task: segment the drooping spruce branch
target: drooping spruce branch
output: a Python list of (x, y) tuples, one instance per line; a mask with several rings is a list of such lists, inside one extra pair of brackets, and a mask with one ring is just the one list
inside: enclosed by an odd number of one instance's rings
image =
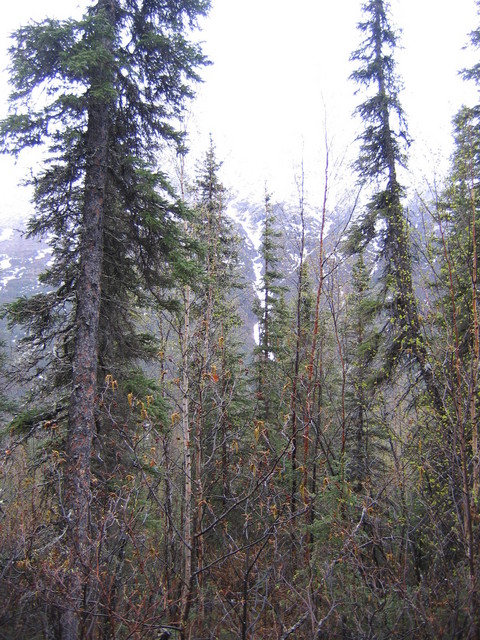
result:
[(376, 240), (383, 270), (380, 280), (382, 289), (383, 311), (386, 317), (384, 328), (386, 339), (385, 375), (389, 377), (400, 361), (415, 362), (437, 413), (443, 413), (442, 401), (429, 361), (420, 321), (417, 302), (414, 290), (409, 225), (402, 201), (403, 189), (398, 178), (398, 171), (406, 162), (406, 152), (409, 140), (403, 111), (399, 98), (399, 81), (396, 73), (394, 56), (397, 44), (397, 36), (390, 23), (389, 6), (387, 0), (368, 0), (362, 7), (366, 19), (357, 26), (364, 37), (361, 47), (352, 54), (352, 60), (360, 64), (351, 77), (369, 93), (369, 97), (357, 107), (356, 111), (363, 121), (364, 129), (359, 138), (361, 145), (356, 167), (361, 182), (381, 186), (374, 193), (364, 213), (351, 229), (348, 242), (351, 253), (359, 253)]

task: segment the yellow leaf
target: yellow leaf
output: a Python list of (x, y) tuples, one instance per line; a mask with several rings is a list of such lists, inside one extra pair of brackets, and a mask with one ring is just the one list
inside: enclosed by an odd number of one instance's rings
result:
[(306, 495), (307, 494), (304, 482), (303, 481), (300, 485), (299, 489), (300, 495), (301, 493), (302, 500), (305, 506), (307, 504)]
[(105, 382), (108, 390), (108, 388), (111, 388), (113, 392), (115, 390), (118, 388), (118, 383), (113, 377), (111, 374), (107, 374), (105, 378)]

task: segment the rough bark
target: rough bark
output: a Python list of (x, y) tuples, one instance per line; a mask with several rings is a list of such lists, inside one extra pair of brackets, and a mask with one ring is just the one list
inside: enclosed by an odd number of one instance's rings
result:
[[(72, 390), (69, 409), (68, 434), (66, 449), (67, 463), (65, 468), (63, 506), (66, 523), (70, 557), (66, 584), (68, 592), (68, 601), (61, 620), (62, 640), (73, 640), (79, 637), (85, 591), (89, 568), (89, 529), (91, 498), (90, 486), (92, 441), (95, 431), (95, 415), (97, 386), (98, 332), (100, 310), (103, 245), (104, 200), (107, 175), (108, 134), (109, 126), (110, 104), (105, 98), (109, 74), (108, 64), (103, 63), (93, 70), (86, 137), (86, 168), (81, 239), (79, 249), (80, 270), (77, 286), (75, 329), (75, 341), (72, 372)], [(113, 21), (114, 11), (113, 0), (98, 0), (97, 11), (104, 11), (109, 21)], [(102, 44), (107, 51), (112, 47), (107, 34)]]

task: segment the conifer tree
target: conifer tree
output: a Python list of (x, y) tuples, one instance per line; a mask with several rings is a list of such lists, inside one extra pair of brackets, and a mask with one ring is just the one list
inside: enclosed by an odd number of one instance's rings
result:
[(308, 349), (312, 330), (312, 323), (315, 307), (306, 252), (306, 214), (305, 191), (303, 167), (298, 187), (299, 202), (298, 207), (300, 222), (300, 233), (298, 249), (299, 253), (299, 261), (296, 270), (296, 288), (294, 302), (292, 340), (294, 344), (292, 351), (292, 360), (289, 383), (291, 384), (289, 418), (291, 445), (291, 499), (290, 506), (292, 514), (296, 511), (298, 503), (298, 490), (300, 490), (303, 503), (306, 487), (303, 479), (299, 482), (298, 472), (301, 449), (300, 449), (303, 415), (303, 409), (305, 402), (304, 393), (304, 377), (303, 370), (308, 353)]
[(372, 294), (369, 272), (362, 253), (360, 253), (352, 269), (352, 293), (350, 297), (351, 307), (349, 311), (350, 325), (350, 346), (349, 391), (347, 400), (349, 417), (349, 478), (356, 490), (360, 490), (372, 472), (371, 460), (374, 449), (374, 432), (369, 413), (375, 391), (375, 372), (371, 370), (375, 367), (375, 357), (378, 349), (379, 335), (374, 320), (378, 313), (379, 302)]
[[(0, 343), (0, 380), (2, 384), (2, 388), (5, 389), (6, 385), (5, 374), (5, 366), (6, 358), (4, 350), (5, 346), (3, 339)], [(7, 396), (5, 394), (3, 390), (0, 394), (0, 415), (7, 411), (9, 408), (10, 403)]]
[[(475, 110), (463, 107), (454, 119), (455, 150), (453, 155), (452, 170), (437, 213), (441, 262), (441, 278), (432, 284), (440, 293), (436, 327), (442, 337), (437, 342), (435, 352), (439, 361), (449, 365), (441, 368), (447, 419), (450, 437), (446, 440), (441, 436), (431, 441), (433, 450), (441, 448), (443, 460), (441, 465), (437, 465), (438, 453), (429, 464), (439, 478), (439, 488), (448, 479), (448, 500), (438, 491), (434, 497), (444, 501), (443, 507), (447, 518), (457, 517), (457, 534), (468, 564), (470, 583), (468, 590), (471, 631), (469, 637), (478, 638), (479, 631), (477, 586), (478, 582), (478, 548), (474, 541), (478, 534), (477, 505), (480, 487), (478, 421), (478, 375), (480, 359), (478, 296), (479, 207), (478, 202), (479, 151), (478, 120)], [(445, 459), (449, 461), (449, 474), (445, 479), (444, 470)]]
[(360, 153), (356, 165), (360, 181), (365, 184), (380, 185), (380, 190), (374, 193), (363, 215), (352, 228), (349, 239), (350, 247), (355, 252), (359, 252), (376, 239), (379, 243), (379, 251), (383, 267), (381, 279), (383, 304), (387, 319), (384, 332), (387, 338), (385, 370), (387, 377), (402, 358), (416, 362), (436, 410), (442, 413), (442, 403), (427, 356), (427, 351), (423, 339), (413, 282), (411, 251), (408, 222), (402, 202), (403, 190), (398, 177), (399, 169), (406, 163), (406, 147), (409, 141), (403, 111), (399, 98), (399, 83), (395, 70), (395, 51), (397, 44), (397, 37), (391, 25), (388, 0), (369, 0), (363, 4), (364, 21), (357, 26), (364, 37), (361, 47), (352, 54), (351, 59), (359, 63), (358, 69), (352, 73), (352, 79), (371, 92), (369, 97), (356, 108), (364, 124), (364, 131), (359, 137), (361, 144)]
[[(438, 454), (429, 462), (441, 488), (448, 480), (448, 501), (439, 490), (434, 495), (435, 500), (441, 501), (445, 517), (444, 529), (456, 531), (456, 536), (467, 566), (463, 588), (464, 608), (469, 628), (468, 637), (480, 638), (480, 621), (478, 613), (478, 544), (478, 502), (480, 491), (480, 449), (478, 427), (478, 378), (480, 358), (478, 273), (480, 242), (479, 176), (480, 172), (480, 108), (478, 104), (473, 107), (463, 106), (453, 119), (453, 131), (455, 144), (450, 171), (444, 190), (437, 205), (436, 217), (441, 269), (433, 286), (439, 293), (436, 329), (442, 338), (436, 341), (435, 353), (441, 366), (447, 421), (450, 437), (445, 441), (441, 432), (432, 442)], [(464, 79), (473, 81), (480, 87), (480, 65), (462, 71)], [(472, 46), (478, 49), (480, 42), (480, 30), (476, 29), (470, 35)], [(435, 464), (440, 458), (449, 460), (449, 473), (446, 478), (441, 465)]]
[[(260, 253), (263, 263), (263, 272), (259, 291), (260, 299), (255, 301), (254, 310), (259, 322), (259, 343), (256, 350), (257, 356), (256, 366), (257, 374), (257, 392), (260, 403), (259, 419), (268, 423), (278, 412), (279, 395), (275, 393), (275, 387), (278, 387), (278, 361), (281, 356), (281, 349), (282, 333), (285, 328), (286, 314), (284, 297), (285, 287), (280, 284), (282, 275), (279, 269), (280, 232), (276, 227), (277, 221), (271, 201), (271, 196), (266, 190), (265, 195), (265, 212)], [(274, 405), (275, 412), (271, 411)]]
[(67, 420), (66, 462), (61, 507), (67, 532), (70, 568), (66, 573), (68, 597), (62, 617), (62, 639), (74, 639), (82, 633), (80, 609), (86, 592), (89, 557), (89, 532), (91, 508), (91, 446), (96, 430), (98, 382), (107, 374), (114, 380), (121, 374), (120, 363), (142, 357), (139, 346), (149, 346), (136, 329), (135, 307), (162, 298), (163, 288), (170, 283), (174, 261), (183, 269), (177, 221), (183, 213), (163, 173), (155, 169), (155, 158), (162, 142), (180, 140), (171, 122), (192, 92), (190, 83), (198, 79), (197, 68), (206, 62), (198, 46), (187, 41), (188, 32), (208, 9), (208, 0), (160, 1), (98, 0), (80, 20), (49, 20), (18, 29), (11, 50), (12, 113), (1, 125), (4, 150), (14, 153), (37, 146), (46, 148), (49, 158), (34, 180), (36, 213), (28, 227), (32, 235), (49, 234), (55, 262), (43, 277), (49, 292), (15, 303), (10, 310), (11, 321), (23, 323), (28, 329), (29, 369), (33, 377), (42, 366), (55, 402), (50, 415)]
[[(196, 613), (205, 624), (204, 598), (204, 565), (216, 556), (218, 549), (207, 545), (202, 532), (221, 510), (225, 510), (232, 504), (231, 469), (230, 459), (233, 451), (237, 453), (242, 445), (238, 424), (244, 420), (242, 414), (247, 396), (242, 380), (244, 376), (238, 341), (239, 319), (236, 302), (236, 294), (241, 287), (239, 271), (238, 243), (231, 223), (226, 215), (227, 192), (220, 179), (221, 164), (217, 159), (214, 145), (211, 141), (193, 184), (192, 207), (194, 214), (188, 225), (188, 233), (196, 239), (200, 246), (198, 265), (200, 276), (185, 301), (189, 306), (182, 310), (183, 338), (181, 351), (189, 357), (183, 358), (182, 389), (188, 388), (188, 403), (182, 403), (182, 411), (189, 411), (189, 416), (182, 415), (182, 422), (190, 426), (184, 430), (184, 465), (192, 471), (185, 481), (185, 582), (183, 593), (183, 624), (187, 627), (189, 613), (194, 605)], [(188, 336), (184, 325), (188, 315)], [(196, 630), (201, 628), (199, 621)]]

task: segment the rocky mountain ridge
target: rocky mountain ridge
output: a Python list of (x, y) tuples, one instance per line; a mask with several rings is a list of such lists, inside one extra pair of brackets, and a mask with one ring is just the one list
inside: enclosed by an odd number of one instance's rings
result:
[[(24, 221), (0, 220), (0, 306), (22, 296), (30, 296), (41, 290), (39, 276), (47, 267), (51, 259), (51, 250), (46, 240), (26, 237)], [(243, 321), (247, 324), (246, 333), (253, 337), (253, 329), (256, 319), (252, 310), (253, 301), (261, 283), (263, 268), (261, 254), (262, 233), (265, 216), (265, 207), (263, 203), (237, 199), (230, 202), (226, 210), (227, 217), (231, 220), (234, 232), (239, 237), (239, 254), (243, 279), (246, 286), (241, 296), (242, 315)], [(301, 218), (297, 206), (287, 203), (277, 203), (272, 205), (277, 227), (280, 234), (278, 241), (278, 248), (280, 259), (280, 271), (284, 274), (285, 286), (293, 291), (296, 281), (296, 271), (300, 258)], [(317, 211), (307, 211), (305, 215), (305, 256), (313, 254), (318, 246), (318, 240), (320, 232), (320, 217)], [(8, 345), (15, 342), (15, 338), (7, 330), (4, 320), (0, 327), (2, 336), (8, 351)]]

